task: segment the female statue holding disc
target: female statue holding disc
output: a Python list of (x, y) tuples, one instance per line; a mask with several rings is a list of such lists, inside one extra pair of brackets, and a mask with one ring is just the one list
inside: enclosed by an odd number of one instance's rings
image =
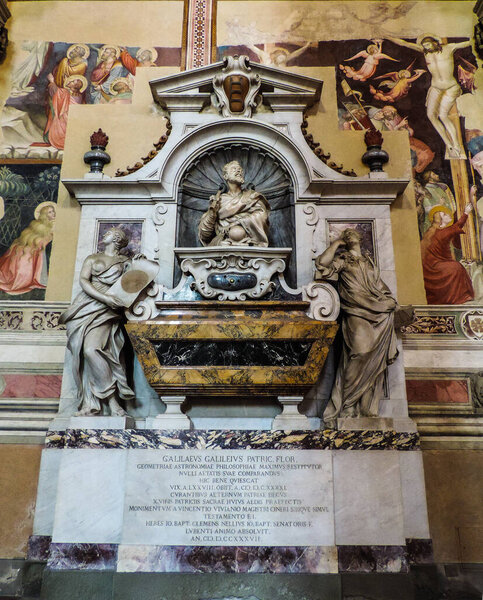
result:
[(127, 235), (121, 228), (113, 227), (106, 232), (102, 240), (105, 246), (105, 251), (88, 256), (84, 261), (80, 275), (80, 285), (82, 289), (70, 307), (61, 315), (59, 322), (66, 325), (68, 339), (67, 346), (72, 354), (73, 361), (72, 368), (78, 391), (79, 407), (78, 415), (95, 415), (102, 414), (102, 407), (105, 403), (109, 408), (111, 415), (122, 416), (127, 414), (118, 401), (126, 402), (134, 399), (134, 391), (128, 386), (122, 349), (124, 345), (124, 337), (121, 327), (123, 310), (125, 306), (121, 300), (109, 294), (109, 290), (131, 264), (131, 260), (119, 252), (130, 243)]

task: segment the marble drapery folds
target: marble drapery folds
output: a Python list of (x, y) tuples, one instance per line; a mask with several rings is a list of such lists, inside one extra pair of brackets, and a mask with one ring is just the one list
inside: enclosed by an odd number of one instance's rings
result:
[(316, 279), (329, 279), (337, 275), (339, 280), (339, 293), (343, 311), (342, 322), (343, 348), (331, 397), (324, 414), (324, 421), (327, 427), (335, 427), (337, 418), (347, 416), (377, 416), (380, 401), (383, 394), (383, 381), (385, 368), (396, 359), (398, 353), (394, 328), (394, 311), (397, 305), (389, 289), (380, 277), (379, 271), (369, 257), (355, 255), (348, 251), (344, 251), (333, 258), (330, 265), (326, 267), (318, 263), (320, 256), (316, 261), (317, 270)]
[[(89, 295), (82, 290), (75, 299), (73, 304), (64, 312), (59, 321), (67, 326), (68, 346), (73, 358), (73, 374), (78, 390), (79, 408), (88, 415), (101, 413), (103, 401), (115, 395), (124, 401), (134, 400), (134, 393), (127, 382), (122, 351), (125, 339), (121, 329), (121, 313)], [(120, 256), (118, 260), (91, 278), (91, 283), (95, 289), (104, 294), (108, 292), (110, 287), (123, 275), (126, 257)]]

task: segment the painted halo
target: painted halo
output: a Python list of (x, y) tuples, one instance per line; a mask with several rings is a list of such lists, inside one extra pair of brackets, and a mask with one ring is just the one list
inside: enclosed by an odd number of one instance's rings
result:
[(113, 89), (115, 85), (116, 84), (120, 82), (126, 83), (131, 91), (132, 93), (132, 87), (131, 80), (127, 77), (118, 77), (114, 79), (110, 85), (109, 90), (110, 94), (114, 96), (118, 95), (119, 92)]
[(291, 52), (287, 49), (282, 47), (276, 46), (274, 46), (269, 52), (270, 55), (276, 54), (283, 54), (287, 57), (290, 53)]
[(139, 60), (139, 56), (145, 51), (149, 51), (151, 55), (151, 63), (155, 63), (158, 57), (158, 53), (154, 47), (151, 47), (147, 48), (140, 48), (136, 53), (136, 59)]
[(90, 50), (88, 46), (86, 44), (80, 43), (73, 43), (67, 50), (66, 55), (69, 59), (72, 50), (77, 47), (81, 47), (85, 52), (84, 56), (81, 58), (86, 61), (90, 54)]
[(115, 45), (111, 44), (106, 44), (101, 47), (98, 51), (99, 58), (100, 56), (101, 58), (103, 51), (109, 48), (116, 50), (115, 51), (115, 55), (116, 59), (118, 59), (121, 53), (121, 51), (119, 47)]
[(434, 215), (439, 212), (442, 212), (446, 214), (452, 218), (451, 223), (448, 223), (448, 226), (452, 224), (454, 220), (454, 216), (452, 211), (448, 207), (441, 205), (436, 205), (429, 211), (428, 218), (431, 223), (432, 223)]
[(430, 38), (435, 40), (436, 41), (440, 44), (442, 44), (442, 39), (441, 37), (431, 33), (424, 33), (418, 37), (416, 42), (418, 45), (422, 45), (422, 41), (426, 38)]
[(40, 213), (42, 209), (48, 206), (52, 206), (56, 211), (57, 207), (56, 203), (50, 201), (46, 201), (37, 205), (34, 212), (34, 216), (37, 221), (40, 217)]
[(83, 83), (79, 91), (81, 93), (85, 91), (87, 87), (88, 83), (87, 79), (84, 76), (80, 75), (71, 75), (65, 79), (63, 86), (65, 88), (67, 83), (68, 83), (75, 80), (79, 80)]

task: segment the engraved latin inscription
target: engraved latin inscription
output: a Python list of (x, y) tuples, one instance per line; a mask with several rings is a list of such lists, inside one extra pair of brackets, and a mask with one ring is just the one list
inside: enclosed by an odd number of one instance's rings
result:
[(124, 527), (123, 542), (163, 545), (241, 546), (256, 546), (333, 545), (333, 494), (331, 453), (327, 451), (305, 450), (177, 450), (134, 450), (128, 454), (128, 477), (129, 485), (124, 512)]

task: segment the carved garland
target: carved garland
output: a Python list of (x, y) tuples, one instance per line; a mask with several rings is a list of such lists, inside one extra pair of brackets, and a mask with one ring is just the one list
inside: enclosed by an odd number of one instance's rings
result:
[(454, 335), (458, 333), (455, 327), (455, 315), (435, 315), (431, 316), (427, 315), (417, 315), (412, 324), (401, 328), (401, 332), (407, 334), (439, 334)]
[(330, 152), (325, 154), (319, 143), (314, 141), (313, 135), (308, 133), (308, 128), (307, 114), (305, 112), (301, 126), (302, 133), (306, 142), (315, 155), (327, 165), (334, 170), (344, 175), (352, 177), (357, 177), (358, 175), (353, 169), (349, 170), (345, 170), (343, 164), (339, 165), (333, 161), (329, 160), (331, 156)]
[(171, 122), (167, 118), (166, 125), (166, 132), (157, 142), (153, 144), (154, 149), (149, 152), (147, 156), (143, 157), (140, 162), (135, 163), (134, 166), (130, 167), (128, 166), (125, 171), (117, 170), (114, 177), (120, 177), (125, 176), (137, 171), (153, 159), (158, 153), (166, 143), (171, 132), (172, 128)]

